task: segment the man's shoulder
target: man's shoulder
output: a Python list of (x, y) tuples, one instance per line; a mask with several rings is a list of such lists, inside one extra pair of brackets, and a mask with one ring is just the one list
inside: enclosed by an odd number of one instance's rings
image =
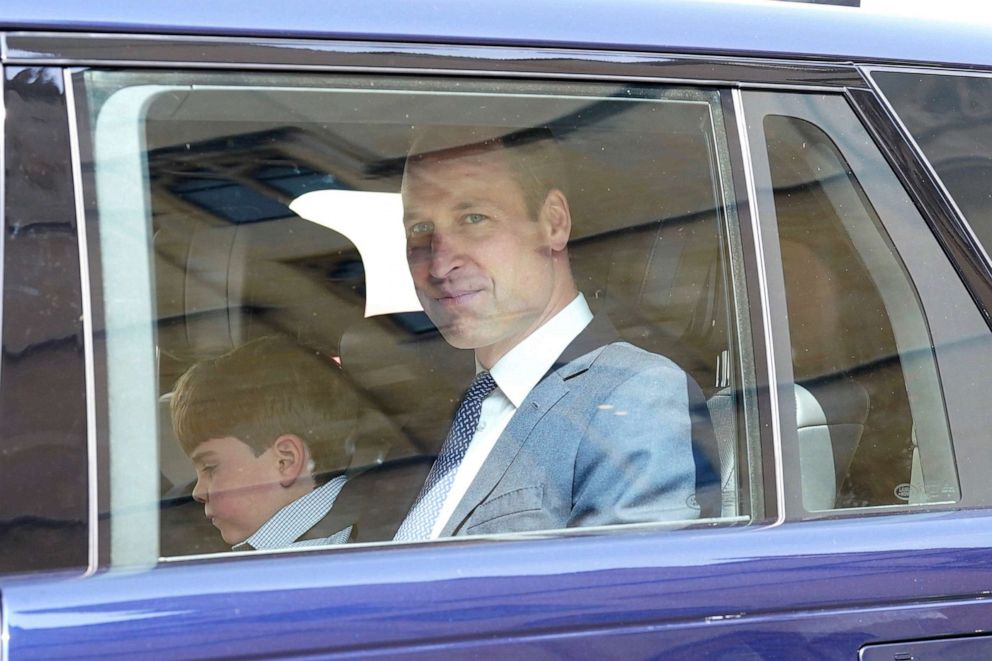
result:
[(616, 341), (601, 346), (574, 359), (557, 370), (557, 375), (566, 387), (573, 390), (577, 388), (590, 394), (611, 392), (619, 388), (658, 392), (675, 388), (681, 391), (686, 385), (688, 380), (686, 372), (674, 362), (665, 356), (650, 352), (623, 341)]
[(669, 372), (673, 375), (683, 375), (684, 371), (674, 361), (663, 355), (651, 352), (624, 341), (617, 341), (606, 345), (588, 355), (588, 370), (608, 369), (613, 370), (621, 369), (627, 370), (634, 374), (657, 372), (663, 373)]

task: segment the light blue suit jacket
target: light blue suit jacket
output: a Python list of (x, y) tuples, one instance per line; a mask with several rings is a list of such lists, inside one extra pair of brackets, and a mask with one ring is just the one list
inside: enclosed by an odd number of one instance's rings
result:
[(569, 360), (569, 350), (583, 345), (577, 340), (521, 404), (441, 533), (442, 536), (502, 533), (628, 523), (693, 519), (700, 515), (694, 497), (696, 471), (692, 448), (692, 430), (686, 373), (669, 359), (622, 342), (609, 343)]

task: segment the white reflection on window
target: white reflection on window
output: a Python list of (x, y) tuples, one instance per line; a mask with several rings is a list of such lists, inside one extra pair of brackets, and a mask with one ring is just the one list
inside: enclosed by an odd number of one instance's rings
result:
[(366, 280), (366, 300), (365, 317), (384, 314), (422, 310), (407, 266), (405, 233), (402, 218), (402, 203), (399, 193), (335, 190), (312, 191), (295, 199), (288, 207), (295, 213), (305, 219), (343, 234), (355, 244), (363, 262)]

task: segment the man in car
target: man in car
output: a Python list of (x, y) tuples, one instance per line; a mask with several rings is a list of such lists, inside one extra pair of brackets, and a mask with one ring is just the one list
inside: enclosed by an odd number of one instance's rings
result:
[(485, 136), (472, 130), (432, 130), (419, 137), (406, 162), (402, 187), (409, 267), (423, 308), (451, 347), (474, 350), (477, 372), (422, 490), (397, 533), (396, 540), (418, 540), (454, 535), (484, 534), (696, 518), (700, 513), (693, 496), (695, 478), (687, 374), (670, 360), (620, 341), (606, 320), (594, 318), (571, 273), (567, 248), (572, 226), (560, 148), (547, 131), (534, 130)]

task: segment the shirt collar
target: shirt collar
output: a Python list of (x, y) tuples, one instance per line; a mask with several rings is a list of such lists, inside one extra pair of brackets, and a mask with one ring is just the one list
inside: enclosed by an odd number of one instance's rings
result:
[[(574, 300), (508, 352), (489, 370), (499, 388), (515, 407), (519, 407), (528, 394), (547, 372), (558, 357), (579, 333), (589, 324), (593, 316), (583, 295), (579, 293)], [(477, 361), (476, 366), (477, 373), (483, 369)]]
[(346, 480), (346, 476), (340, 475), (282, 508), (267, 521), (253, 534), (242, 542), (231, 548), (235, 551), (252, 550), (270, 550), (288, 547), (297, 539), (311, 528), (327, 514), (333, 505)]

